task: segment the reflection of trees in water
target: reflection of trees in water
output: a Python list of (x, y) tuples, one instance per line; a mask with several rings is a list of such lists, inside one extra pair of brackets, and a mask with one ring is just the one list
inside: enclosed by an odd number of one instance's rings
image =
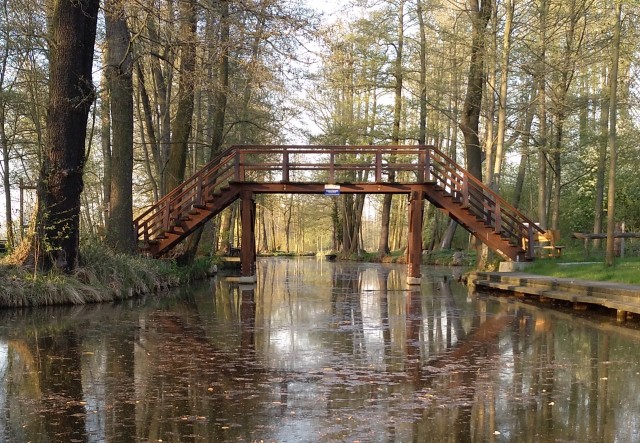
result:
[[(95, 431), (94, 439), (106, 441), (158, 440), (178, 441), (254, 440), (260, 425), (295, 421), (293, 414), (305, 400), (317, 430), (349, 413), (366, 428), (398, 441), (484, 441), (499, 440), (533, 441), (630, 441), (637, 437), (637, 417), (640, 403), (633, 395), (640, 389), (640, 357), (633, 344), (640, 341), (640, 333), (610, 327), (516, 303), (499, 305), (476, 297), (470, 298), (442, 278), (407, 291), (396, 271), (372, 265), (347, 267), (323, 276), (323, 291), (309, 298), (298, 268), (270, 265), (268, 273), (261, 269), (259, 287), (275, 292), (244, 290), (220, 279), (201, 297), (187, 297), (183, 303), (166, 308), (158, 304), (132, 316), (135, 320), (121, 323), (129, 308), (110, 317), (99, 316), (28, 330), (20, 323), (20, 338), (6, 339), (8, 358), (3, 390), (20, 392), (24, 405), (13, 397), (7, 400), (0, 426), (11, 427), (0, 438), (9, 441), (88, 441), (87, 431)], [(300, 322), (310, 318), (294, 312), (310, 300), (324, 310), (331, 300), (331, 318), (341, 325), (323, 325), (313, 339), (325, 342), (319, 351), (332, 357), (329, 373), (321, 366), (313, 373), (266, 369), (259, 359), (279, 351), (264, 347), (255, 352), (256, 326), (260, 337), (275, 312), (269, 306), (279, 297), (287, 302), (289, 320)], [(365, 336), (367, 328), (377, 328), (384, 344), (383, 365), (372, 365), (360, 358), (373, 351)], [(104, 399), (99, 424), (87, 417), (88, 406), (81, 404), (97, 389), (89, 383), (104, 384)], [(335, 441), (350, 436), (348, 424), (336, 427)], [(287, 291), (283, 279), (293, 282)], [(274, 435), (265, 430), (258, 437)]]
[(42, 396), (40, 414), (42, 415), (46, 433), (53, 441), (82, 441), (86, 440), (85, 415), (82, 381), (81, 356), (81, 339), (75, 331), (68, 329), (53, 335), (38, 337), (34, 343), (38, 361), (39, 384), (42, 391)]
[[(251, 351), (252, 343), (247, 350), (243, 344), (246, 337), (241, 335), (237, 356), (221, 351), (197, 323), (191, 323), (190, 317), (182, 317), (169, 312), (156, 312), (148, 320), (149, 328), (144, 334), (150, 346), (146, 348), (145, 375), (146, 384), (138, 396), (143, 400), (138, 407), (138, 417), (143, 422), (137, 437), (151, 440), (192, 440), (196, 436), (207, 436), (215, 441), (223, 441), (227, 436), (225, 425), (231, 425), (250, 430), (254, 427), (252, 412), (260, 406), (241, 400), (242, 396), (256, 395), (256, 391), (249, 395), (247, 386), (266, 381), (265, 372), (257, 366)], [(255, 319), (255, 311), (246, 311), (241, 307), (241, 317), (250, 312)], [(223, 422), (209, 423), (214, 418), (221, 418)]]

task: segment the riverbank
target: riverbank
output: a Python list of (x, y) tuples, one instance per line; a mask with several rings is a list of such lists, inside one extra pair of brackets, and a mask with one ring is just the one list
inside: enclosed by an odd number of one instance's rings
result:
[(80, 267), (71, 274), (54, 271), (44, 273), (12, 264), (6, 258), (0, 265), (0, 307), (10, 308), (58, 305), (73, 305), (121, 300), (140, 295), (155, 293), (205, 277), (210, 274), (212, 267), (211, 260), (200, 260), (188, 267), (178, 267), (174, 261), (153, 259), (140, 256), (114, 254), (99, 246), (82, 247)]
[(634, 315), (640, 314), (640, 285), (634, 285), (609, 281), (596, 281), (571, 278), (563, 278), (519, 272), (482, 272), (476, 271), (470, 273), (467, 278), (467, 283), (478, 290), (483, 291), (489, 291), (494, 294), (505, 294), (538, 301), (556, 303), (570, 306), (577, 310), (592, 308), (614, 310), (618, 320), (622, 321)]

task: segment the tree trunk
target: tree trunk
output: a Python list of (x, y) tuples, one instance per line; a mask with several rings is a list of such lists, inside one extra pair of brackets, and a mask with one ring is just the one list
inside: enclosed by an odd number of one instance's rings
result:
[[(10, 150), (9, 143), (6, 131), (6, 118), (7, 104), (5, 83), (9, 53), (9, 44), (5, 40), (0, 67), (0, 149), (3, 155), (2, 170), (2, 175), (5, 200), (5, 221), (7, 245), (11, 250), (15, 245), (13, 230), (11, 194), (10, 173)], [(5, 2), (4, 15), (3, 20), (6, 22), (8, 18), (8, 13)]]
[(286, 251), (287, 253), (291, 252), (291, 227), (293, 212), (294, 195), (290, 193), (288, 207), (285, 226)]
[(133, 62), (130, 51), (131, 42), (123, 2), (119, 0), (105, 0), (105, 18), (107, 49), (107, 59), (106, 74), (109, 85), (109, 92), (113, 139), (111, 161), (119, 167), (112, 169), (110, 176), (110, 210), (108, 215), (106, 242), (114, 250), (121, 253), (132, 253), (136, 250), (135, 237), (132, 225), (133, 216), (132, 205), (133, 142), (133, 89), (132, 78)]
[(339, 251), (342, 245), (343, 241), (342, 226), (340, 222), (340, 213), (339, 209), (338, 198), (333, 198), (331, 207), (332, 231), (332, 250), (335, 252)]
[(540, 9), (540, 29), (539, 33), (540, 61), (538, 69), (538, 99), (539, 143), (538, 176), (538, 216), (540, 227), (545, 230), (547, 226), (547, 155), (546, 151), (547, 139), (546, 91), (546, 32), (546, 17), (548, 10), (547, 0), (541, 0)]
[[(173, 60), (166, 56), (171, 52), (166, 48), (159, 47), (160, 38), (153, 19), (149, 18), (147, 21), (147, 29), (153, 45), (152, 50), (162, 54), (162, 58), (166, 60), (167, 64), (166, 74), (163, 70), (158, 57), (152, 57), (150, 62), (156, 110), (158, 123), (157, 138), (157, 143), (158, 151), (156, 168), (159, 172), (158, 181), (160, 185), (160, 194), (163, 196), (171, 190), (166, 188), (167, 181), (166, 174), (167, 163), (171, 145), (171, 116), (169, 99), (171, 96), (171, 90), (173, 75)], [(173, 5), (169, 1), (168, 8), (173, 9)], [(144, 96), (145, 92), (141, 92), (144, 105)], [(173, 10), (168, 14), (173, 15)], [(152, 116), (150, 108), (149, 116)]]
[[(479, 137), (479, 121), (482, 101), (484, 78), (484, 55), (485, 51), (484, 34), (493, 10), (493, 0), (470, 0), (472, 20), (472, 43), (467, 88), (460, 127), (464, 136), (467, 165), (468, 172), (482, 181), (482, 155)], [(477, 268), (483, 268), (485, 264), (481, 257), (485, 257), (481, 242), (476, 241), (476, 246), (478, 257)]]
[(612, 45), (612, 67), (610, 77), (610, 103), (609, 132), (608, 142), (610, 154), (609, 168), (608, 187), (607, 222), (606, 265), (613, 266), (615, 259), (614, 247), (615, 240), (614, 236), (615, 226), (615, 201), (617, 149), (616, 143), (617, 131), (617, 98), (618, 72), (620, 45), (622, 3), (618, 3), (616, 14), (617, 14)]
[(420, 61), (419, 100), (419, 122), (418, 145), (426, 145), (427, 110), (427, 83), (426, 79), (427, 73), (427, 53), (426, 30), (422, 7), (422, 0), (417, 0), (416, 10), (419, 22), (420, 40)]
[[(107, 70), (105, 69), (102, 76), (102, 91), (100, 103), (101, 131), (101, 145), (103, 161), (103, 177), (102, 181), (103, 203), (103, 212), (105, 216), (105, 235), (109, 218), (111, 195), (111, 166), (112, 162), (111, 155), (111, 119), (110, 110), (109, 87), (109, 82), (107, 78)], [(103, 59), (104, 66), (108, 66), (107, 51), (105, 51)]]
[(460, 127), (464, 137), (467, 166), (468, 171), (477, 178), (482, 180), (482, 152), (479, 137), (479, 122), (482, 100), (484, 77), (484, 61), (485, 45), (484, 34), (493, 9), (492, 0), (470, 0), (470, 6), (472, 17), (473, 34), (467, 88)]
[[(598, 162), (596, 176), (594, 222), (593, 231), (596, 235), (602, 233), (603, 224), (605, 177), (608, 136), (608, 121), (610, 112), (608, 92), (607, 69), (603, 67), (602, 74), (602, 95), (600, 99), (601, 108), (600, 109), (600, 135), (598, 155)], [(601, 244), (601, 239), (593, 239), (593, 248), (599, 248)]]
[(496, 146), (495, 159), (493, 170), (492, 189), (497, 192), (500, 188), (502, 166), (505, 154), (504, 147), (506, 128), (508, 86), (509, 74), (509, 68), (511, 45), (511, 32), (515, 6), (511, 0), (505, 0), (505, 19), (503, 43), (503, 48), (501, 58), (501, 71), (498, 116), (498, 122)]
[[(213, 124), (212, 122), (211, 141), (209, 155), (209, 161), (213, 159), (221, 150), (223, 144), (227, 102), (228, 98), (229, 78), (229, 43), (230, 35), (229, 12), (229, 6), (228, 2), (221, 2), (222, 14), (220, 25), (220, 43), (222, 54), (220, 63), (218, 67), (218, 72), (219, 84), (217, 85), (214, 103), (215, 108), (212, 115)], [(196, 255), (199, 244), (203, 234), (203, 228), (201, 227), (191, 234), (186, 245), (184, 258), (181, 258), (187, 262), (192, 262)], [(207, 25), (212, 26), (212, 22)]]
[[(404, 0), (400, 0), (398, 12), (398, 39), (396, 47), (396, 57), (394, 69), (395, 83), (394, 114), (391, 142), (395, 145), (399, 145), (400, 133), (400, 124), (402, 112), (403, 65), (404, 31)], [(380, 235), (377, 254), (382, 257), (389, 254), (389, 226), (393, 194), (385, 194), (383, 198)], [(389, 178), (390, 183), (395, 180), (395, 174), (390, 171)], [(395, 162), (395, 156), (389, 159), (389, 163)]]
[[(163, 191), (162, 176), (162, 163), (159, 144), (156, 135), (153, 122), (152, 111), (149, 96), (146, 89), (144, 72), (138, 59), (136, 63), (136, 69), (138, 81), (137, 83), (139, 94), (139, 101), (142, 105), (142, 113), (140, 112), (138, 104), (138, 114), (140, 115), (141, 137), (143, 141), (143, 146), (147, 160), (146, 169), (151, 182), (154, 195), (154, 203), (159, 200), (160, 195), (164, 195)], [(148, 150), (144, 135), (146, 134), (153, 161), (153, 169), (149, 163), (148, 158)], [(151, 172), (154, 170), (156, 175)], [(157, 185), (160, 181), (160, 187)]]
[(521, 156), (519, 164), (515, 187), (514, 191), (513, 204), (516, 209), (519, 209), (521, 202), (527, 166), (530, 155), (531, 129), (533, 121), (534, 111), (533, 109), (535, 100), (534, 98), (535, 92), (535, 83), (534, 81), (531, 93), (532, 98), (525, 115), (524, 127), (522, 131), (522, 139)]
[(7, 245), (10, 250), (15, 246), (15, 240), (13, 231), (12, 208), (11, 194), (10, 173), (9, 148), (6, 133), (4, 128), (5, 120), (5, 110), (4, 103), (0, 103), (0, 144), (2, 148), (3, 161), (2, 166), (3, 185), (5, 198), (5, 221)]
[(5, 43), (0, 68), (0, 147), (3, 155), (2, 170), (3, 185), (5, 198), (5, 219), (7, 244), (10, 250), (15, 246), (15, 242), (13, 230), (11, 193), (10, 174), (10, 150), (8, 138), (6, 132), (6, 110), (7, 102), (5, 96), (5, 83), (6, 71), (9, 53), (9, 46)]
[(165, 176), (165, 188), (167, 192), (173, 189), (183, 182), (185, 173), (189, 139), (192, 127), (194, 103), (194, 79), (196, 63), (197, 25), (197, 19), (196, 6), (194, 0), (185, 0), (180, 3), (180, 34), (183, 39), (180, 60), (180, 76), (178, 88), (178, 105), (173, 126), (171, 143)]
[[(491, 32), (489, 37), (485, 37), (490, 43), (484, 50), (484, 65), (486, 66), (484, 95), (485, 103), (482, 114), (485, 122), (484, 153), (484, 180), (487, 185), (492, 186), (493, 182), (494, 163), (496, 158), (495, 145), (495, 135), (496, 128), (495, 122), (496, 110), (497, 54), (497, 32)], [(493, 8), (490, 21), (492, 30), (497, 28), (497, 8)]]
[(553, 191), (551, 221), (551, 227), (555, 230), (559, 229), (560, 218), (562, 178), (562, 154), (563, 140), (567, 115), (569, 89), (574, 78), (576, 69), (576, 55), (580, 48), (584, 35), (577, 26), (584, 13), (583, 8), (575, 2), (571, 2), (568, 17), (568, 29), (564, 37), (563, 60), (559, 76), (560, 82), (556, 85), (554, 113), (555, 119), (555, 141), (553, 145)]
[(447, 227), (440, 243), (440, 249), (443, 250), (451, 249), (453, 240), (457, 227), (457, 223), (454, 219), (450, 219), (447, 225)]
[(211, 159), (220, 151), (223, 143), (226, 109), (228, 97), (229, 81), (229, 61), (230, 43), (229, 2), (224, 1), (220, 5), (222, 12), (220, 20), (220, 45), (222, 53), (218, 71), (219, 82), (216, 88), (216, 108), (214, 113), (213, 130), (211, 146)]
[(38, 187), (38, 210), (35, 236), (31, 249), (31, 259), (45, 269), (55, 266), (69, 272), (77, 267), (79, 252), (80, 195), (83, 189), (83, 175), (88, 113), (95, 97), (94, 87), (91, 81), (99, 0), (80, 0), (76, 1), (60, 0), (54, 3), (50, 30), (49, 97), (47, 120), (48, 136), (43, 155), (43, 160)]

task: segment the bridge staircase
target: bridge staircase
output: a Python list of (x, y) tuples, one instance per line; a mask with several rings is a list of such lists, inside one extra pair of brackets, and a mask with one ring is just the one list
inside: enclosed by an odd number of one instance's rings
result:
[[(417, 225), (413, 228), (414, 256), (421, 254), (422, 200), (426, 199), (452, 218), (492, 249), (515, 262), (534, 259), (534, 239), (543, 231), (529, 219), (446, 155), (433, 146), (234, 146), (225, 151), (163, 198), (137, 216), (133, 222), (140, 250), (156, 257), (165, 254), (213, 217), (239, 198), (251, 200), (255, 193), (389, 193), (406, 194), (414, 204), (410, 205), (411, 217)], [(251, 219), (243, 227), (250, 227)]]

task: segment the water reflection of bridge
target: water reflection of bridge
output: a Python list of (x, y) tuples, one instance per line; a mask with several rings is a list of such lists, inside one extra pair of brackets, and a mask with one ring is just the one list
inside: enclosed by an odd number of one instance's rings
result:
[(408, 283), (419, 284), (422, 243), (423, 206), (425, 198), (493, 249), (511, 260), (530, 260), (534, 258), (534, 235), (540, 228), (454, 161), (432, 146), (235, 146), (224, 152), (133, 221), (141, 249), (157, 257), (168, 251), (237, 199), (241, 199), (241, 250), (242, 276), (250, 280), (255, 278), (256, 249), (254, 232), (255, 216), (254, 194), (266, 193), (334, 194), (406, 194), (410, 199), (408, 219), (409, 233), (407, 256), (409, 266)]

